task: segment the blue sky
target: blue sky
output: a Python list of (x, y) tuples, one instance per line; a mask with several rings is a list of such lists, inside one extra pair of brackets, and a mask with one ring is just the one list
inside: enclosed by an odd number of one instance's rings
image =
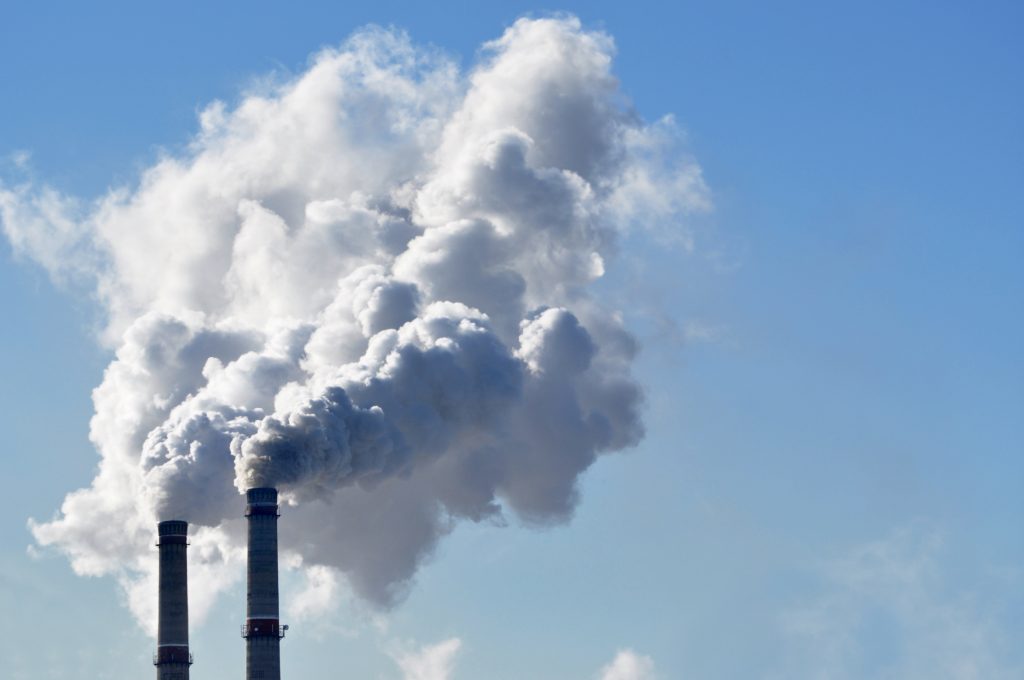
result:
[[(692, 250), (654, 230), (627, 234), (599, 289), (643, 343), (635, 371), (646, 390), (646, 438), (636, 449), (602, 459), (583, 476), (581, 504), (570, 524), (544, 529), (461, 524), (420, 571), (408, 599), (384, 615), (344, 596), (334, 613), (295, 627), (284, 645), (284, 672), (293, 677), (402, 677), (394, 657), (458, 637), (453, 679), (594, 678), (624, 648), (650, 658), (662, 678), (1020, 678), (1024, 659), (1012, 643), (1024, 633), (1024, 499), (1024, 314), (1024, 221), (1018, 197), (1024, 170), (1022, 11), (1015, 4), (877, 3), (828, 8), (820, 3), (595, 3), (561, 5), (378, 2), (359, 7), (250, 3), (212, 8), (24, 4), (6, 9), (0, 32), (0, 150), (8, 183), (28, 176), (74, 196), (93, 197), (136, 178), (163, 150), (180, 151), (197, 129), (196, 113), (214, 99), (236, 101), (241, 91), (271, 71), (300, 73), (319, 47), (336, 45), (365, 23), (392, 25), (472, 66), (477, 49), (523, 15), (565, 10), (616, 40), (614, 72), (638, 113), (649, 122), (672, 113), (713, 195), (714, 211), (695, 220)], [(90, 396), (111, 356), (95, 342), (98, 312), (87, 295), (54, 288), (43, 269), (14, 254), (5, 240), (0, 261), (4, 321), (0, 407), (8, 440), (7, 511), (0, 523), (1, 646), (16, 678), (128, 678), (147, 671), (152, 643), (133, 621), (112, 579), (76, 577), (63, 556), (35, 548), (26, 520), (51, 518), (67, 492), (88, 484), (99, 461), (88, 440)], [(244, 591), (237, 584), (192, 631), (196, 678), (241, 672)]]

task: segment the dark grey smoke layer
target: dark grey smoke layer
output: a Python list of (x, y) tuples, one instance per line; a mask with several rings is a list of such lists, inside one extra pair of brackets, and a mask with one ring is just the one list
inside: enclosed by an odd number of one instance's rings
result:
[(240, 572), (239, 492), (249, 486), (277, 485), (291, 508), (281, 544), (294, 564), (341, 570), (359, 595), (386, 605), (402, 594), (421, 561), (455, 522), (518, 517), (532, 524), (566, 521), (577, 503), (577, 479), (601, 454), (631, 447), (642, 438), (641, 393), (630, 372), (636, 345), (616, 314), (589, 292), (612, 260), (618, 231), (644, 224), (670, 230), (682, 213), (708, 207), (698, 167), (677, 153), (671, 119), (648, 126), (627, 108), (611, 73), (612, 41), (604, 34), (584, 31), (574, 18), (520, 20), (485, 48), (480, 63), (466, 75), (436, 52), (418, 50), (400, 33), (371, 29), (318, 56), (306, 72), (246, 96), (233, 108), (216, 101), (200, 114), (200, 129), (185, 154), (166, 156), (146, 171), (136, 187), (113, 190), (81, 213), (81, 205), (48, 189), (0, 187), (0, 216), (11, 243), (67, 279), (91, 285), (109, 313), (105, 339), (118, 351), (95, 395), (91, 436), (103, 459), (92, 486), (69, 494), (55, 520), (32, 524), (38, 542), (65, 550), (79, 573), (119, 575), (135, 611), (147, 621), (153, 577), (148, 549), (155, 518), (182, 518), (200, 527), (193, 540), (196, 615)]

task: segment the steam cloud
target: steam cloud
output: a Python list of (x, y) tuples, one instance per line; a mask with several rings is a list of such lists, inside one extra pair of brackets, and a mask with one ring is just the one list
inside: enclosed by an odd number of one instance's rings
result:
[(197, 615), (237, 575), (242, 543), (240, 491), (251, 485), (278, 485), (289, 508), (281, 546), (308, 568), (337, 568), (362, 597), (386, 606), (401, 596), (420, 562), (457, 520), (501, 520), (509, 512), (532, 524), (566, 521), (577, 503), (577, 479), (601, 454), (631, 447), (642, 438), (641, 391), (629, 372), (637, 346), (620, 321), (590, 290), (614, 255), (617, 231), (643, 224), (674, 225), (681, 214), (708, 207), (698, 166), (681, 154), (671, 118), (648, 126), (628, 108), (611, 73), (613, 41), (564, 17), (517, 21), (501, 38), (485, 45), (480, 62), (466, 75), (437, 51), (416, 48), (402, 33), (371, 28), (322, 53), (300, 75), (248, 94), (234, 107), (217, 102), (202, 110), (199, 131), (182, 153), (166, 155), (144, 172), (139, 183), (87, 204), (46, 188), (0, 186), (0, 214), (10, 242), (63, 280), (90, 287), (108, 314), (103, 337), (117, 352), (95, 394), (91, 438), (103, 458), (92, 486), (70, 493), (53, 521), (32, 524), (37, 542), (64, 550), (80, 574), (118, 574), (141, 621), (151, 621), (153, 521), (181, 517), (199, 526), (193, 542)]

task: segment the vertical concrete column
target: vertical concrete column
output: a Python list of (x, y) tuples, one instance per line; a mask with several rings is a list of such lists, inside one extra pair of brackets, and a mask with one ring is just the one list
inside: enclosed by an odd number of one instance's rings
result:
[(154, 657), (158, 680), (188, 680), (191, 661), (188, 634), (187, 540), (188, 523), (183, 521), (173, 520), (160, 522), (158, 526), (159, 570), (159, 607), (157, 651)]
[(277, 522), (278, 515), (277, 491), (273, 488), (255, 488), (247, 490), (248, 545), (247, 584), (247, 620), (242, 632), (246, 640), (246, 680), (280, 680), (280, 641), (286, 628), (280, 626), (279, 619)]

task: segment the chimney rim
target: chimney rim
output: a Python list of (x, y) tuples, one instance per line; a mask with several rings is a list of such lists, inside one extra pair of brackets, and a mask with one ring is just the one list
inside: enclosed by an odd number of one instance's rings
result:
[(278, 501), (278, 490), (274, 487), (253, 487), (246, 490), (246, 500), (250, 505), (259, 504), (276, 505)]
[(158, 536), (187, 536), (188, 530), (188, 522), (184, 520), (165, 520), (158, 522)]

